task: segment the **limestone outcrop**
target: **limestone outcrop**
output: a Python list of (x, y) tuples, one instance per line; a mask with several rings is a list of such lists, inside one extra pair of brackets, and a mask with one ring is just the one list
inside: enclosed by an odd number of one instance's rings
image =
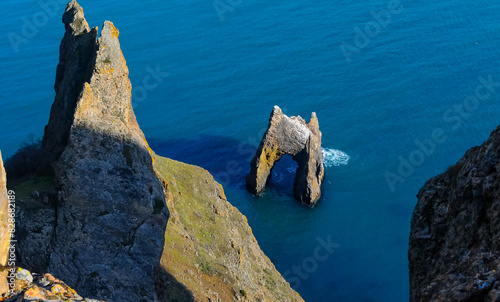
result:
[(51, 244), (49, 272), (75, 287), (81, 294), (111, 301), (157, 301), (153, 275), (161, 257), (168, 214), (162, 185), (154, 173), (152, 153), (137, 123), (131, 104), (131, 85), (125, 60), (123, 56), (118, 38), (119, 32), (111, 22), (105, 21), (100, 36), (96, 41), (97, 28), (90, 30), (84, 16), (82, 8), (73, 0), (67, 5), (63, 18), (66, 30), (61, 46), (55, 86), (56, 96), (44, 137), (42, 149), (54, 167), (57, 187), (56, 222)]
[(7, 183), (6, 175), (0, 151), (0, 266), (6, 266), (8, 262), (10, 241), (9, 224), (9, 204), (8, 193), (6, 185)]
[(450, 167), (446, 172), (431, 179), (421, 188), (417, 196), (418, 200), (412, 218), (409, 246), (410, 292), (410, 301), (500, 301), (500, 127), (494, 131), (486, 142), (467, 151), (463, 158), (455, 165)]
[(275, 163), (280, 160), (283, 155), (291, 155), (298, 164), (294, 185), (294, 195), (296, 199), (309, 205), (315, 205), (321, 196), (321, 186), (324, 176), (323, 156), (321, 146), (321, 133), (319, 129), (319, 123), (315, 113), (313, 112), (308, 123), (299, 116), (295, 117), (289, 117), (283, 114), (282, 110), (276, 105), (271, 114), (267, 130), (259, 146), (257, 151), (250, 164), (252, 169), (246, 179), (247, 188), (254, 194), (260, 195), (264, 192), (265, 186), (270, 176)]

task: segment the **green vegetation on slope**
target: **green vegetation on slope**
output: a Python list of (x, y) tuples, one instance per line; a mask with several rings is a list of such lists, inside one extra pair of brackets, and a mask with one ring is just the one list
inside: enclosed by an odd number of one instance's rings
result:
[[(185, 285), (189, 291), (193, 293), (196, 301), (273, 301), (304, 301), (291, 288), (260, 249), (244, 216), (226, 200), (222, 186), (215, 181), (208, 171), (198, 167), (156, 156), (154, 164), (157, 173), (166, 188), (167, 202), (170, 212), (170, 219), (167, 226), (164, 251), (161, 261), (163, 267), (170, 275), (170, 279), (174, 278)], [(162, 301), (192, 301), (192, 298), (181, 297), (182, 290), (172, 283), (163, 287), (160, 294)]]

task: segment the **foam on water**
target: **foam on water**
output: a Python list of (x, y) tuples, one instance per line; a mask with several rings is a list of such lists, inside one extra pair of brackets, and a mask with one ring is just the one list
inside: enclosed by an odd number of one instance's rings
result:
[(331, 167), (336, 166), (347, 165), (351, 157), (344, 152), (343, 151), (329, 148), (322, 148), (324, 163), (325, 167)]

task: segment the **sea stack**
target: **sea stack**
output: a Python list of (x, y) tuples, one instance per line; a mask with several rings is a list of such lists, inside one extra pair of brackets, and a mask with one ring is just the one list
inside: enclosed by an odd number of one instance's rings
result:
[(410, 302), (427, 301), (500, 301), (500, 145), (500, 127), (493, 131), (488, 140), (480, 146), (470, 149), (456, 165), (449, 167), (446, 172), (431, 179), (421, 188), (417, 196), (418, 200), (412, 218), (409, 244)]
[(111, 301), (157, 301), (154, 278), (155, 269), (159, 264), (163, 248), (165, 231), (168, 215), (163, 188), (153, 169), (153, 154), (136, 120), (131, 103), (131, 84), (128, 76), (129, 72), (118, 41), (119, 31), (111, 22), (105, 21), (99, 38), (97, 40), (97, 28), (90, 29), (84, 17), (83, 10), (74, 0), (67, 5), (63, 18), (66, 31), (60, 47), (60, 57), (55, 84), (56, 96), (45, 132), (42, 149), (48, 161), (55, 170), (58, 193), (56, 224), (51, 246), (49, 271), (73, 286), (83, 295), (92, 296)]
[(294, 196), (298, 200), (312, 206), (316, 204), (321, 195), (321, 186), (324, 176), (323, 156), (321, 146), (321, 133), (319, 129), (319, 123), (315, 113), (313, 112), (308, 123), (299, 116), (295, 117), (289, 117), (283, 114), (282, 110), (278, 106), (274, 106), (269, 120), (269, 124), (256, 153), (251, 162), (251, 170), (246, 179), (247, 188), (252, 193), (258, 195), (263, 193), (267, 182), (270, 176), (275, 163), (280, 160), (283, 155), (291, 155), (298, 164), (294, 184)]

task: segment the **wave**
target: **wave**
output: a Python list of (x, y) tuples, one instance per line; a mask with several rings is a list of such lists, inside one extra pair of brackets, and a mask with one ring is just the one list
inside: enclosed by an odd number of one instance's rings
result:
[(325, 167), (331, 167), (336, 166), (347, 165), (350, 159), (350, 156), (344, 152), (343, 151), (329, 148), (322, 148), (323, 156), (324, 163)]

